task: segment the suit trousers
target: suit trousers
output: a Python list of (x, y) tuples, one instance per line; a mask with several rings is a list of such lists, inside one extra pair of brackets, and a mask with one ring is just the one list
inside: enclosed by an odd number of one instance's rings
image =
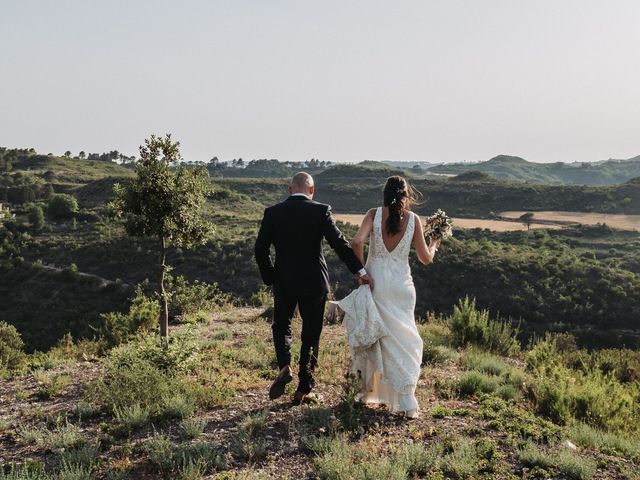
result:
[(272, 326), (273, 339), (278, 363), (280, 369), (291, 364), (291, 322), (297, 304), (302, 321), (301, 346), (298, 375), (299, 381), (298, 391), (305, 394), (310, 392), (315, 384), (313, 373), (317, 365), (319, 350), (319, 342), (323, 324), (324, 312), (327, 293), (305, 293), (295, 294), (279, 291), (280, 289), (274, 288), (274, 316)]

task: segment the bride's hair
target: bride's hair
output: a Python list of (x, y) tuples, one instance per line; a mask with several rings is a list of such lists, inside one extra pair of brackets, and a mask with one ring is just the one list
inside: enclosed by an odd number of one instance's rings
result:
[(395, 235), (401, 231), (403, 218), (405, 213), (411, 210), (412, 206), (417, 203), (419, 194), (402, 176), (392, 176), (387, 179), (384, 189), (384, 206), (388, 207), (389, 213), (386, 223), (386, 231), (391, 235)]

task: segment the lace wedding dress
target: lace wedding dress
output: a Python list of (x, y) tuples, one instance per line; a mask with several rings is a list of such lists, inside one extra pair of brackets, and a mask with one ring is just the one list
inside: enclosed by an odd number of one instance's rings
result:
[(408, 259), (415, 226), (416, 216), (411, 212), (406, 230), (399, 244), (390, 253), (386, 248), (382, 235), (382, 208), (378, 208), (375, 214), (373, 228), (369, 242), (369, 250), (366, 267), (375, 282), (373, 292), (366, 285), (362, 286), (343, 300), (336, 302), (345, 313), (345, 324), (353, 358), (353, 371), (361, 376), (362, 382), (361, 402), (385, 404), (391, 412), (403, 412), (410, 417), (416, 417), (419, 412), (415, 391), (419, 376), (423, 350), (423, 343), (415, 324), (414, 312), (416, 295)]

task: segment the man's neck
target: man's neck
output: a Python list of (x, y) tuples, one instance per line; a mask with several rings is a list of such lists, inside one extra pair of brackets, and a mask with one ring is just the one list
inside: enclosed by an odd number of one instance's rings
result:
[(290, 195), (291, 196), (302, 196), (308, 198), (306, 199), (310, 199), (309, 195), (306, 194), (301, 192), (297, 192)]

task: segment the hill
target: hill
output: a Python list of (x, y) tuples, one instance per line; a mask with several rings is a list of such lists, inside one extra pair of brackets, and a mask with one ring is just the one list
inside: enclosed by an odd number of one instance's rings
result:
[(620, 184), (640, 174), (640, 156), (625, 160), (612, 160), (590, 163), (583, 162), (567, 163), (558, 162), (554, 163), (538, 163), (530, 162), (516, 156), (499, 155), (487, 161), (478, 163), (466, 163), (444, 164), (429, 168), (427, 172), (446, 174), (458, 174), (472, 170), (484, 173), (498, 179), (542, 184), (561, 185), (589, 185), (598, 186)]
[[(458, 240), (448, 243), (434, 265), (426, 270), (414, 264), (414, 282), (418, 286), (417, 313), (421, 317), (429, 311), (445, 312), (463, 295), (475, 296), (479, 305), (505, 317), (522, 318), (523, 338), (549, 330), (573, 332), (582, 344), (600, 347), (618, 344), (636, 345), (638, 341), (640, 255), (634, 247), (637, 237), (603, 228), (584, 235), (581, 230), (517, 235), (495, 235), (487, 231), (457, 231)], [(45, 219), (44, 229), (35, 232), (28, 222), (29, 202), (10, 206), (17, 218), (5, 221), (0, 228), (0, 252), (5, 262), (0, 287), (3, 297), (13, 299), (0, 305), (0, 318), (19, 326), (30, 349), (50, 347), (67, 332), (87, 338), (105, 322), (101, 315), (110, 304), (114, 310), (120, 309), (135, 285), (153, 279), (155, 252), (153, 240), (127, 238), (121, 222), (111, 218), (103, 206), (112, 196), (112, 185), (123, 177), (103, 176), (102, 165), (84, 164), (82, 160), (62, 159), (92, 168), (85, 178), (97, 178), (80, 184), (53, 184), (56, 190), (62, 189), (78, 198), (80, 209), (72, 220)], [(216, 282), (221, 290), (249, 303), (260, 293), (261, 282), (253, 260), (253, 245), (263, 208), (286, 198), (286, 178), (214, 178), (206, 214), (216, 226), (216, 231), (206, 244), (193, 250), (170, 249), (168, 257), (176, 275), (183, 275), (188, 281)], [(558, 186), (533, 185), (497, 180), (477, 172), (468, 172), (452, 178), (439, 180), (411, 179), (425, 197), (415, 210), (424, 216), (441, 207), (452, 215), (490, 218), (493, 213), (506, 209), (526, 211), (559, 210), (636, 213), (640, 211), (640, 191), (637, 180), (611, 187)], [(362, 213), (380, 203), (383, 183), (388, 176), (401, 172), (372, 164), (338, 165), (316, 175), (316, 199), (331, 204), (336, 212)], [(353, 281), (336, 257), (327, 249), (327, 256), (337, 294), (345, 294)], [(45, 179), (28, 170), (16, 169), (1, 175), (12, 182), (34, 178), (39, 192)], [(39, 296), (42, 291), (59, 292), (54, 299)], [(36, 203), (46, 208), (46, 197), (35, 197)], [(99, 291), (104, 283), (121, 287)], [(354, 235), (353, 227), (344, 227), (347, 237)], [(77, 306), (70, 298), (77, 291)], [(11, 186), (9, 192), (27, 187)], [(47, 317), (46, 329), (39, 324)], [(433, 283), (434, 275), (442, 280)]]
[[(617, 185), (603, 186), (555, 185), (532, 184), (496, 179), (485, 173), (473, 170), (448, 178), (432, 179), (408, 176), (400, 170), (367, 167), (360, 164), (341, 164), (314, 175), (316, 186), (316, 200), (331, 204), (335, 210), (344, 213), (362, 213), (381, 202), (382, 188), (387, 177), (393, 175), (405, 175), (423, 195), (423, 201), (414, 209), (421, 214), (429, 214), (439, 207), (456, 216), (489, 218), (506, 209), (533, 211), (556, 210), (590, 212), (640, 214), (640, 191), (636, 179)], [(286, 198), (286, 179), (215, 179), (216, 184), (234, 189), (247, 195), (255, 201), (267, 206)]]
[[(640, 362), (637, 352), (616, 350), (594, 353), (577, 350), (565, 336), (540, 340), (525, 351), (513, 343), (509, 332), (488, 319), (489, 343), (460, 343), (463, 325), (481, 313), (462, 303), (457, 317), (434, 319), (418, 327), (425, 343), (421, 376), (415, 393), (421, 408), (421, 417), (410, 420), (391, 414), (383, 407), (361, 405), (355, 398), (359, 385), (349, 371), (350, 358), (343, 327), (334, 323), (325, 327), (316, 378), (320, 403), (292, 407), (289, 398), (294, 388), (291, 384), (283, 398), (269, 402), (267, 392), (275, 371), (270, 328), (261, 309), (227, 307), (202, 314), (201, 324), (174, 327), (168, 351), (148, 332), (101, 354), (97, 342), (74, 343), (68, 339), (49, 352), (21, 360), (32, 365), (0, 385), (0, 459), (9, 476), (0, 473), (0, 478), (49, 480), (105, 478), (148, 480), (160, 478), (237, 480), (244, 479), (320, 478), (342, 480), (441, 478), (463, 479), (568, 478), (577, 480), (634, 479), (640, 465), (638, 413)], [(295, 322), (293, 336), (300, 338), (299, 322)]]
[(51, 182), (75, 184), (84, 183), (102, 178), (108, 176), (126, 177), (132, 175), (132, 171), (129, 169), (110, 161), (90, 160), (29, 153), (17, 156), (13, 163), (13, 171), (23, 171), (43, 177), (47, 174), (47, 180)]

